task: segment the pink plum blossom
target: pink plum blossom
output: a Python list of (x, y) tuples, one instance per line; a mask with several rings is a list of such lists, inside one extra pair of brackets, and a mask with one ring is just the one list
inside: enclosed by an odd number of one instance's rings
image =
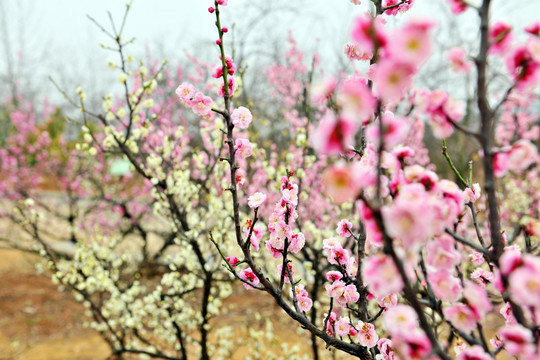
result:
[(327, 168), (323, 175), (323, 182), (326, 194), (332, 198), (338, 204), (348, 201), (353, 201), (355, 198), (358, 190), (357, 185), (354, 179), (351, 167), (343, 163), (338, 163)]
[(461, 255), (455, 248), (455, 242), (449, 235), (443, 234), (438, 238), (428, 242), (426, 246), (426, 251), (427, 255), (426, 260), (427, 265), (435, 269), (451, 269), (461, 261)]
[(456, 277), (454, 277), (449, 269), (442, 269), (435, 272), (428, 273), (428, 280), (432, 287), (433, 291), (438, 298), (444, 301), (454, 301), (458, 300), (461, 295), (462, 288), (459, 279)]
[(339, 222), (336, 229), (337, 232), (340, 237), (347, 237), (351, 236), (351, 234), (349, 230), (352, 229), (352, 223), (346, 219), (343, 219), (339, 221)]
[[(404, 117), (397, 117), (391, 112), (387, 111), (382, 115), (383, 131), (383, 141), (385, 149), (391, 149), (404, 141), (410, 129), (410, 121)], [(377, 145), (379, 144), (381, 135), (380, 134), (379, 124), (376, 122), (372, 122), (366, 129), (366, 139)]]
[[(510, 273), (508, 280), (510, 285), (509, 290), (513, 300), (518, 304), (526, 306), (540, 306), (540, 266), (533, 267), (525, 265), (518, 268)], [(533, 258), (537, 263), (537, 258)]]
[(324, 118), (323, 118), (313, 134), (311, 140), (315, 149), (322, 154), (339, 154), (344, 153), (352, 148), (354, 144), (354, 135), (356, 134), (358, 127), (358, 123), (344, 116), (337, 117), (332, 113), (328, 112)]
[[(231, 76), (227, 78), (228, 88), (228, 92), (229, 96), (232, 96), (235, 92), (237, 87), (237, 83), (235, 77)], [(218, 95), (222, 97), (226, 96), (225, 95), (225, 88), (223, 80), (218, 88)]]
[[(232, 76), (235, 72), (237, 68), (232, 59), (228, 55), (224, 58), (226, 59), (225, 64), (226, 62), (227, 73)], [(218, 66), (215, 70), (212, 75), (212, 77), (217, 79), (222, 77), (223, 75), (223, 66)], [(219, 57), (220, 61), (222, 59), (221, 54)]]
[(521, 139), (514, 143), (511, 149), (508, 154), (508, 168), (519, 173), (529, 167), (533, 162), (537, 161), (538, 157), (538, 150), (534, 144), (527, 140)]
[(323, 241), (323, 249), (327, 251), (330, 250), (338, 249), (342, 249), (342, 245), (339, 239), (335, 237), (331, 237), (324, 240)]
[(231, 118), (231, 119), (234, 125), (237, 126), (242, 129), (247, 129), (252, 120), (252, 115), (250, 111), (250, 110), (244, 107), (241, 106), (232, 111)]
[(343, 275), (338, 271), (329, 271), (326, 273), (326, 277), (328, 281), (333, 282), (339, 280), (343, 278)]
[(336, 313), (337, 312), (333, 311), (329, 314), (324, 314), (323, 318), (325, 323), (327, 318), (328, 319), (327, 324), (327, 326), (325, 330), (328, 335), (333, 336), (334, 336), (334, 327), (337, 317)]
[(377, 360), (396, 360), (397, 358), (394, 354), (392, 346), (392, 340), (391, 340), (387, 338), (382, 338), (378, 341), (377, 345), (381, 356), (381, 359), (377, 358)]
[(359, 321), (357, 325), (358, 332), (357, 334), (358, 340), (360, 345), (369, 348), (371, 348), (378, 344), (377, 343), (379, 339), (378, 334), (376, 333), (374, 325), (370, 323), (366, 322)]
[(386, 102), (393, 103), (399, 101), (412, 84), (414, 69), (412, 66), (406, 63), (401, 63), (389, 58), (384, 58), (374, 65), (372, 80), (373, 80), (377, 94), (380, 97)]
[(334, 248), (326, 251), (327, 253), (327, 258), (329, 263), (331, 264), (340, 265), (344, 265), (348, 263), (350, 256), (349, 251), (348, 249), (338, 248)]
[(184, 82), (176, 89), (176, 93), (179, 98), (184, 105), (189, 106), (190, 106), (191, 103), (191, 99), (195, 96), (196, 92), (195, 88), (192, 84)]
[(532, 88), (538, 83), (540, 70), (540, 63), (534, 61), (533, 57), (528, 48), (524, 46), (517, 46), (506, 59), (507, 68), (517, 85), (518, 90)]
[(512, 26), (507, 23), (502, 21), (498, 21), (491, 25), (489, 29), (490, 53), (495, 54), (504, 55), (504, 53), (509, 47), (512, 40), (512, 34), (511, 36)]
[[(239, 276), (243, 279), (249, 282), (254, 285), (258, 285), (260, 283), (259, 279), (255, 274), (251, 268), (250, 268), (242, 270), (239, 274)], [(243, 283), (243, 286), (247, 289), (253, 289), (253, 287), (247, 283)]]
[(395, 335), (401, 333), (405, 333), (414, 330), (417, 326), (418, 317), (415, 311), (411, 307), (406, 305), (399, 304), (387, 310), (384, 314), (384, 324), (386, 329), (390, 334)]
[[(299, 284), (295, 286), (294, 291), (297, 297), (308, 297), (308, 293), (303, 284)], [(293, 293), (291, 288), (291, 292), (290, 295), (292, 299), (293, 297)]]
[(345, 117), (352, 119), (357, 119), (361, 122), (367, 123), (372, 116), (376, 106), (376, 101), (367, 85), (367, 81), (363, 79), (355, 78), (345, 81), (339, 88), (337, 94), (337, 103), (341, 106)]
[(403, 66), (407, 65), (414, 68), (420, 65), (427, 59), (431, 52), (432, 43), (429, 30), (435, 25), (432, 21), (416, 18), (406, 23), (404, 26), (397, 30), (393, 37), (390, 38), (388, 50), (389, 50), (389, 56), (395, 59), (399, 59), (401, 63), (395, 65), (399, 66)]
[(537, 37), (540, 37), (540, 22), (538, 21), (537, 21), (533, 23), (527, 26), (526, 26), (524, 30), (528, 33)]
[(521, 252), (518, 247), (512, 247), (506, 247), (504, 251), (499, 260), (499, 269), (503, 275), (508, 275), (523, 264), (523, 258)]
[(415, 360), (425, 359), (431, 351), (431, 344), (428, 338), (422, 330), (417, 328), (412, 331), (400, 333), (392, 338), (393, 343), (397, 353), (399, 353), (401, 358)]
[(478, 280), (479, 284), (484, 286), (488, 283), (493, 281), (494, 277), (494, 274), (481, 268), (477, 268), (471, 275), (471, 279), (473, 279)]
[(344, 51), (346, 56), (351, 60), (369, 60), (373, 57), (373, 53), (363, 51), (362, 49), (359, 45), (355, 44), (345, 44)]
[(476, 265), (481, 265), (485, 260), (483, 254), (479, 252), (477, 252), (473, 250), (470, 256), (471, 258), (471, 262)]
[(508, 152), (502, 151), (500, 151), (495, 153), (493, 158), (494, 176), (499, 177), (503, 176), (508, 172), (509, 168)]
[(399, 273), (392, 260), (389, 256), (379, 255), (366, 257), (362, 264), (362, 272), (364, 277), (364, 281), (368, 284), (368, 288), (371, 293), (377, 297), (384, 297), (394, 293), (398, 293), (402, 290), (403, 282)]
[(305, 296), (298, 296), (297, 299), (298, 306), (300, 310), (306, 312), (310, 310), (312, 308), (313, 302), (309, 297)]
[(304, 247), (305, 243), (305, 237), (303, 233), (299, 232), (297, 233), (292, 233), (290, 236), (288, 250), (293, 253), (297, 253)]
[(480, 345), (475, 345), (471, 347), (463, 350), (463, 351), (458, 354), (457, 359), (460, 360), (492, 360), (492, 359), (491, 355), (487, 354), (484, 350)]
[(481, 195), (481, 188), (479, 184), (477, 183), (472, 184), (472, 189), (471, 187), (467, 187), (464, 191), (465, 197), (465, 201), (468, 202), (474, 203)]
[(464, 115), (465, 111), (465, 104), (451, 97), (445, 91), (437, 90), (430, 93), (425, 93), (425, 103), (421, 104), (421, 107), (424, 108), (428, 116), (428, 122), (433, 132), (434, 136), (441, 139), (449, 137), (453, 133), (454, 127), (452, 123), (460, 122)]
[(376, 299), (379, 306), (383, 308), (389, 308), (397, 305), (398, 299), (398, 298), (397, 294), (391, 294), (382, 298), (378, 298)]
[(335, 327), (337, 335), (342, 337), (347, 336), (350, 330), (351, 326), (348, 319), (344, 317), (340, 317), (335, 323)]
[(226, 257), (227, 262), (233, 267), (237, 267), (235, 266), (239, 263), (239, 259), (235, 256), (232, 256), (230, 257)]
[(447, 0), (447, 1), (450, 6), (452, 13), (457, 15), (458, 14), (462, 13), (467, 10), (468, 6), (466, 2), (463, 0)]
[(537, 220), (530, 217), (524, 217), (520, 222), (520, 223), (524, 228), (524, 230), (528, 236), (540, 237), (540, 221)]
[(345, 307), (349, 303), (355, 302), (359, 300), (359, 295), (356, 289), (355, 285), (351, 284), (352, 285), (346, 285), (342, 280), (338, 280), (333, 283), (325, 286), (328, 296), (334, 298), (338, 305)]
[(468, 333), (472, 331), (476, 326), (476, 317), (472, 309), (464, 304), (460, 303), (454, 303), (443, 308), (443, 313), (445, 317), (452, 325), (461, 330)]
[(347, 274), (351, 277), (355, 277), (357, 275), (358, 269), (358, 262), (355, 256), (350, 256), (347, 260), (347, 262), (345, 266)]
[(408, 10), (413, 6), (414, 2), (414, 0), (384, 0), (383, 3), (383, 8), (388, 8), (385, 12), (385, 14), (390, 15), (397, 15), (398, 13), (402, 13)]
[(466, 300), (468, 305), (474, 313), (477, 321), (481, 321), (492, 308), (493, 307), (488, 297), (486, 290), (482, 286), (477, 285), (470, 281), (467, 281), (464, 288), (463, 292), (463, 296)]
[(447, 57), (450, 63), (451, 68), (454, 72), (461, 73), (468, 73), (471, 69), (473, 67), (473, 63), (467, 59), (467, 52), (462, 48), (457, 47), (449, 49), (447, 53)]
[(252, 220), (248, 219), (245, 224), (242, 230), (243, 230), (243, 235), (246, 239), (250, 236), (250, 232), (251, 232), (251, 236), (249, 239), (255, 251), (258, 251), (260, 242), (263, 236), (263, 228), (260, 226), (256, 226), (252, 228)]
[(288, 272), (287, 270), (283, 271), (283, 264), (281, 263), (277, 265), (277, 270), (278, 278), (281, 278), (283, 275), (284, 280), (286, 283), (290, 283), (289, 273), (290, 271), (291, 276), (294, 276), (294, 273), (292, 265), (289, 261), (287, 264)]
[(435, 229), (434, 224), (435, 217), (435, 212), (426, 210), (429, 203), (428, 195), (422, 184), (408, 184), (401, 186), (399, 194), (393, 204), (383, 207), (382, 212), (386, 230), (391, 237), (399, 239), (405, 247), (420, 246), (429, 236), (433, 235)]
[(211, 111), (212, 101), (210, 97), (206, 96), (204, 96), (201, 92), (197, 92), (193, 98), (192, 99), (189, 105), (190, 105), (194, 113), (200, 116), (204, 116), (208, 115)]
[(296, 206), (298, 203), (298, 186), (299, 185), (295, 184), (289, 188), (285, 188), (281, 190), (282, 198), (282, 200), (286, 203)]
[(366, 52), (373, 53), (375, 48), (385, 48), (387, 41), (387, 35), (384, 33), (382, 23), (379, 17), (375, 19), (368, 15), (364, 15), (357, 18), (354, 23), (351, 35), (352, 39)]
[(530, 38), (527, 42), (527, 48), (531, 56), (533, 61), (540, 63), (540, 37), (533, 37), (535, 38)]
[(513, 325), (517, 324), (517, 322), (513, 314), (511, 304), (509, 303), (505, 303), (505, 306), (501, 307), (500, 311), (499, 312), (504, 318), (506, 322), (506, 325)]
[(250, 208), (257, 208), (261, 206), (264, 202), (266, 198), (266, 194), (265, 194), (261, 192), (256, 192), (248, 198), (248, 204)]
[(247, 139), (238, 138), (235, 142), (235, 156), (239, 159), (244, 159), (252, 155), (252, 146), (251, 142)]
[(328, 77), (323, 80), (314, 82), (311, 88), (310, 95), (311, 93), (311, 100), (315, 103), (321, 105), (325, 105), (328, 100), (332, 99), (332, 98), (337, 87), (338, 83), (337, 79), (333, 77)]
[(530, 330), (520, 325), (514, 325), (510, 326), (504, 327), (499, 331), (499, 338), (503, 341), (505, 349), (510, 356), (522, 356), (530, 354), (534, 352), (533, 338), (532, 334)]

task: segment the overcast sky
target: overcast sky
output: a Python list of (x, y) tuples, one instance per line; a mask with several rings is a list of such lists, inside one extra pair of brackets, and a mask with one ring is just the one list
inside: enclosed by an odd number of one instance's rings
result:
[[(98, 90), (106, 88), (104, 84), (107, 58), (111, 55), (99, 48), (99, 44), (108, 42), (103, 33), (87, 19), (88, 14), (108, 28), (109, 22), (107, 11), (111, 12), (113, 19), (119, 24), (125, 8), (125, 1), (111, 0), (0, 0), (0, 36), (2, 40), (0, 58), (0, 74), (5, 73), (7, 55), (15, 61), (17, 54), (22, 54), (25, 73), (33, 87), (44, 93), (54, 91), (46, 79), (50, 75), (69, 86), (79, 83)], [(363, 6), (355, 6), (347, 0), (229, 0), (230, 5), (225, 8), (222, 20), (224, 26), (231, 27), (235, 21), (239, 38), (263, 48), (267, 42), (270, 48), (274, 39), (284, 39), (290, 29), (302, 48), (308, 52), (319, 50), (327, 61), (334, 61), (341, 52), (349, 34), (352, 20), (365, 9), (370, 0), (365, 0)], [(126, 36), (136, 38), (136, 42), (131, 51), (135, 56), (144, 54), (145, 48), (149, 48), (158, 57), (166, 56), (173, 62), (181, 61), (186, 51), (198, 55), (210, 57), (215, 49), (212, 44), (216, 37), (214, 17), (208, 14), (207, 7), (214, 1), (200, 0), (134, 0), (125, 29)], [(444, 22), (455, 21), (460, 27), (438, 35), (455, 42), (462, 38), (474, 38), (477, 17), (473, 11), (452, 20), (445, 0), (417, 0), (409, 16), (427, 16)], [(520, 0), (494, 0), (493, 18), (506, 20), (515, 24), (518, 29), (540, 18), (540, 1)]]

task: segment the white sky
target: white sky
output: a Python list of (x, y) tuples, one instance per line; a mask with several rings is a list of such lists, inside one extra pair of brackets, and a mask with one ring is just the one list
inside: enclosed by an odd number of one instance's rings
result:
[[(108, 41), (103, 33), (87, 19), (87, 13), (109, 29), (108, 10), (119, 24), (125, 7), (125, 1), (113, 0), (0, 0), (0, 11), (4, 11), (4, 16), (0, 16), (0, 38), (5, 37), (4, 30), (11, 41), (11, 56), (22, 52), (26, 72), (21, 78), (28, 78), (32, 87), (42, 92), (49, 93), (54, 90), (47, 80), (49, 75), (69, 87), (81, 84), (87, 88), (98, 90), (106, 89), (106, 61), (111, 55), (100, 48), (99, 43)], [(335, 62), (348, 38), (352, 19), (367, 8), (355, 6), (347, 0), (230, 0), (222, 16), (223, 25), (231, 28), (232, 22), (236, 22), (238, 36), (259, 49), (254, 56), (264, 56), (266, 47), (271, 53), (272, 39), (284, 39), (290, 29), (302, 48), (307, 51), (320, 50), (324, 58)], [(216, 48), (211, 46), (216, 36), (214, 17), (206, 11), (213, 1), (207, 0), (135, 0), (130, 11), (125, 32), (127, 36), (136, 38), (136, 43), (132, 49), (133, 55), (144, 55), (146, 45), (159, 58), (166, 56), (174, 63), (181, 61), (186, 50), (194, 54), (211, 57)], [(453, 28), (452, 32), (439, 34), (452, 42), (475, 35), (476, 16), (472, 10), (466, 15), (455, 18), (450, 15), (444, 0), (417, 0), (410, 15), (439, 18), (455, 22), (459, 28)], [(494, 0), (492, 18), (506, 20), (521, 28), (540, 16), (540, 1), (520, 0)], [(4, 73), (6, 55), (4, 43), (0, 47), (0, 73)], [(266, 13), (262, 21), (256, 18), (260, 6), (274, 10)], [(365, 5), (371, 1), (364, 0)]]

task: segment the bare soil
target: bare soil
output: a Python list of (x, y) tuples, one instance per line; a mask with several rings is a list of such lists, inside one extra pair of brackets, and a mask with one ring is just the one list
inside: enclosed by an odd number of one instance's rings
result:
[[(0, 248), (0, 360), (104, 360), (111, 354), (108, 346), (95, 330), (84, 328), (83, 324), (86, 319), (83, 306), (75, 301), (69, 293), (60, 292), (47, 276), (36, 274), (34, 267), (35, 256), (15, 250)], [(224, 321), (238, 330), (237, 336), (244, 336), (248, 330), (247, 321), (253, 323), (252, 314), (248, 314), (247, 309), (257, 308), (263, 319), (268, 318), (272, 319), (276, 333), (290, 344), (300, 343), (304, 351), (309, 351), (309, 341), (307, 336), (301, 337), (296, 334), (297, 325), (278, 314), (282, 311), (274, 305), (271, 299), (258, 292), (247, 292), (241, 287), (227, 301), (226, 306), (231, 310), (225, 315), (221, 316), (213, 321)], [(242, 358), (250, 349), (238, 348), (232, 358)], [(268, 344), (275, 347), (277, 351), (280, 344)]]

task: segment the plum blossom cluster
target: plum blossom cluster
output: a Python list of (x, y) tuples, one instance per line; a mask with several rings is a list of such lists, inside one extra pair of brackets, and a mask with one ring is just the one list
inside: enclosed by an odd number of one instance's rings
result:
[[(358, 72), (345, 79), (328, 78), (312, 89), (311, 100), (320, 113), (320, 120), (311, 133), (310, 144), (322, 159), (340, 159), (330, 163), (323, 176), (326, 194), (336, 203), (353, 203), (358, 213), (359, 226), (354, 234), (353, 222), (343, 218), (336, 228), (339, 237), (327, 237), (321, 245), (331, 270), (326, 273), (326, 294), (329, 300), (327, 313), (319, 320), (324, 334), (312, 332), (338, 349), (361, 357), (383, 359), (450, 359), (448, 351), (455, 338), (461, 339), (455, 351), (459, 359), (494, 358), (502, 349), (510, 355), (530, 359), (539, 354), (538, 340), (535, 336), (537, 298), (530, 292), (537, 288), (538, 263), (531, 242), (537, 235), (537, 222), (523, 214), (537, 216), (537, 202), (532, 209), (518, 204), (506, 214), (499, 216), (494, 178), (513, 174), (527, 180), (512, 182), (518, 191), (539, 178), (529, 171), (538, 165), (537, 149), (531, 140), (538, 138), (536, 126), (517, 104), (524, 94), (512, 92), (534, 88), (537, 83), (538, 26), (527, 27), (529, 38), (526, 46), (515, 46), (511, 26), (500, 21), (482, 29), (481, 37), (483, 46), (476, 60), (479, 92), (478, 109), (482, 125), (476, 132), (460, 125), (466, 113), (465, 103), (440, 90), (413, 90), (413, 79), (430, 55), (432, 44), (430, 33), (436, 24), (427, 20), (412, 19), (389, 31), (381, 14), (394, 15), (411, 7), (412, 1), (378, 1), (376, 5), (378, 14), (358, 17), (353, 26), (352, 37), (354, 43), (346, 46), (346, 55), (352, 60), (370, 60), (369, 69), (365, 75)], [(436, 172), (417, 163), (416, 147), (403, 145), (422, 131), (414, 129), (423, 119), (437, 139), (446, 139), (457, 131), (477, 140), (482, 148), (480, 154), (486, 178), (485, 193), (473, 179), (472, 165), (467, 178), (454, 166), (444, 142), (443, 152), (459, 183), (441, 178)], [(270, 237), (265, 244), (273, 257), (285, 259), (289, 241), (293, 236), (290, 223), (297, 220), (290, 210), (282, 180), (282, 198), (267, 221)], [(510, 87), (491, 111), (485, 91), (485, 70), (489, 55), (501, 57), (506, 61)], [(506, 303), (500, 310), (508, 324), (488, 340), (481, 327), (497, 309), (497, 301)], [(456, 72), (468, 73), (473, 65), (464, 49), (454, 49), (447, 55)], [(455, 14), (471, 8), (477, 9), (484, 22), (488, 22), (489, 0), (478, 8), (465, 1), (448, 1)], [(501, 107), (505, 111), (498, 132), (505, 141), (500, 148), (493, 147), (493, 118)], [(294, 285), (292, 266), (285, 260), (277, 269), (282, 283), (290, 282), (297, 290), (301, 284)], [(510, 223), (510, 217), (522, 219), (510, 240), (499, 225)], [(526, 139), (510, 135), (511, 121), (520, 118), (518, 130)], [(259, 280), (265, 273), (247, 257), (246, 261)], [(438, 335), (440, 327), (447, 327), (452, 335), (446, 343)], [(295, 295), (302, 297), (302, 289), (292, 293), (295, 309), (299, 311)], [(528, 249), (524, 255), (518, 245), (504, 245), (521, 242)], [(272, 294), (272, 286), (261, 281), (262, 287)], [(291, 314), (295, 320), (306, 326), (304, 318)], [(410, 109), (402, 116), (405, 101)], [(480, 220), (476, 206), (485, 213)], [(277, 301), (289, 314), (291, 309)]]
[(176, 93), (182, 103), (182, 104), (192, 109), (194, 113), (200, 116), (207, 116), (211, 115), (212, 101), (210, 97), (206, 96), (202, 93), (197, 91), (193, 85), (189, 83), (183, 83), (176, 89)]

